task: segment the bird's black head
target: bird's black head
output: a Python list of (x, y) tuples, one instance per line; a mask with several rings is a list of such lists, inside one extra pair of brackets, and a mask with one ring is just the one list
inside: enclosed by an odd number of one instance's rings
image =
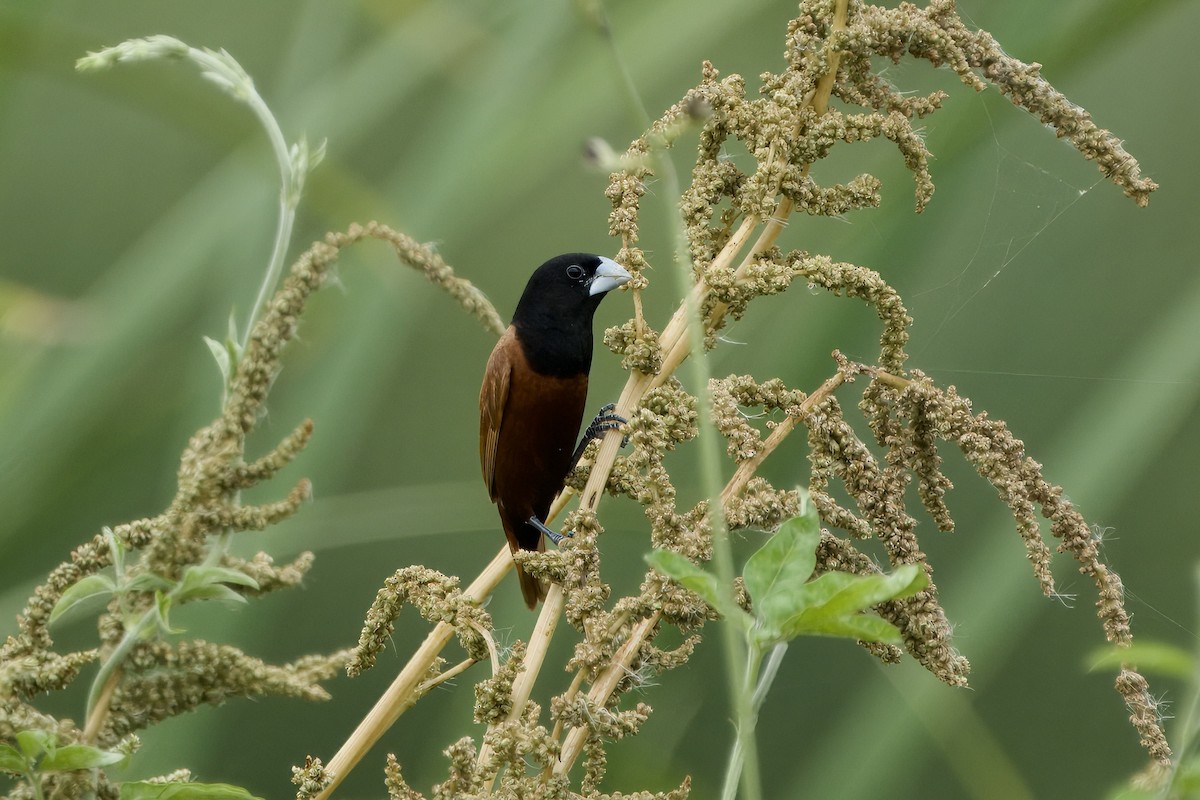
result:
[(607, 292), (631, 280), (630, 274), (613, 260), (593, 254), (569, 253), (550, 259), (533, 273), (516, 308), (512, 322), (527, 358), (536, 371), (542, 374), (564, 376), (586, 373), (590, 368), (592, 345), (592, 323), (594, 312)]

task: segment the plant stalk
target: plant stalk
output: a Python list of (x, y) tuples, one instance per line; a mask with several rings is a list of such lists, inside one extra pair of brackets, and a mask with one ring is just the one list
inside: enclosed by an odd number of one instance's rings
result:
[[(416, 700), (416, 689), (428, 673), (430, 664), (455, 634), (455, 626), (440, 621), (427, 636), (421, 646), (413, 655), (398, 676), (327, 765), (326, 772), (332, 782), (317, 796), (316, 800), (328, 798), (375, 743)], [(511, 554), (506, 543), (484, 570), (462, 594), (463, 602), (479, 602), (493, 591), (512, 566)]]

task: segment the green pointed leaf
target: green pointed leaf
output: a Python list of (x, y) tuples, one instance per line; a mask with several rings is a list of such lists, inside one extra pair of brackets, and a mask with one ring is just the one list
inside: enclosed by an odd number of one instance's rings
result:
[(903, 598), (915, 594), (927, 585), (927, 578), (923, 569), (918, 564), (903, 564), (890, 573), (867, 575), (854, 575), (852, 580), (826, 601), (825, 606), (830, 612), (844, 614), (865, 610), (884, 601)]
[(1087, 667), (1089, 671), (1120, 669), (1122, 664), (1131, 663), (1136, 665), (1140, 671), (1190, 680), (1197, 667), (1194, 656), (1187, 650), (1162, 642), (1141, 641), (1126, 647), (1106, 646), (1092, 651), (1087, 660)]
[(126, 550), (125, 544), (118, 538), (110, 527), (104, 525), (102, 532), (109, 548), (114, 567), (115, 572), (118, 577), (124, 574), (124, 558)]
[(247, 603), (246, 598), (229, 587), (220, 583), (216, 583), (194, 587), (186, 595), (181, 594), (176, 597), (180, 602), (191, 601), (216, 600), (229, 601), (237, 603)]
[(19, 750), (27, 760), (33, 760), (43, 753), (53, 750), (56, 743), (56, 735), (50, 732), (41, 730), (23, 730), (16, 732), (15, 737)]
[(800, 635), (844, 636), (869, 641), (896, 643), (900, 640), (899, 630), (875, 615), (860, 613), (883, 601), (912, 595), (928, 584), (925, 574), (919, 565), (902, 565), (890, 574), (862, 575), (833, 571), (788, 591), (778, 590), (771, 594), (761, 608), (756, 605), (756, 612), (767, 629), (774, 628), (785, 641)]
[(232, 372), (232, 362), (228, 348), (223, 344), (205, 335), (203, 339), (209, 349), (217, 364), (222, 376), (225, 386), (229, 383)]
[(92, 574), (84, 577), (67, 588), (54, 606), (49, 617), (49, 621), (52, 625), (65, 614), (80, 604), (97, 597), (109, 597), (115, 590), (115, 584), (109, 576), (102, 574)]
[(726, 618), (744, 623), (748, 622), (747, 615), (733, 600), (731, 589), (722, 587), (716, 576), (696, 565), (680, 554), (673, 551), (659, 549), (647, 554), (645, 559), (650, 566), (697, 594)]
[(121, 783), (119, 800), (262, 800), (241, 787), (225, 784), (212, 784), (185, 782), (175, 782), (163, 783), (143, 781)]
[(237, 570), (214, 566), (193, 566), (185, 570), (179, 587), (173, 593), (178, 602), (209, 599), (224, 599), (244, 602), (244, 598), (225, 584), (232, 584), (257, 589), (259, 584), (251, 577)]
[(258, 582), (252, 577), (241, 571), (235, 569), (215, 566), (190, 567), (188, 572), (200, 575), (205, 581), (239, 585), (255, 589), (259, 588)]
[(156, 600), (154, 611), (155, 626), (147, 625), (141, 633), (143, 637), (148, 639), (152, 637), (156, 628), (161, 634), (178, 634), (184, 632), (183, 628), (178, 629), (171, 627), (169, 620), (169, 614), (173, 603), (172, 596), (161, 591), (155, 592)]
[(76, 744), (60, 746), (52, 753), (47, 755), (38, 765), (39, 770), (47, 772), (52, 771), (70, 771), (95, 768), (115, 764), (124, 760), (127, 756), (122, 753), (103, 750), (91, 746)]
[(820, 528), (815, 509), (810, 506), (807, 513), (784, 522), (775, 534), (768, 539), (750, 558), (745, 565), (744, 576), (746, 587), (756, 610), (760, 604), (770, 604), (772, 595), (777, 592), (791, 592), (808, 581), (814, 569), (816, 557), (815, 552), (820, 539)]
[(812, 635), (853, 638), (857, 640), (895, 644), (900, 644), (902, 640), (901, 632), (892, 624), (875, 615), (867, 614), (838, 615), (826, 613), (822, 608), (808, 609), (785, 622), (781, 627), (783, 635), (789, 639), (802, 635)]
[(136, 575), (125, 583), (122, 588), (126, 591), (138, 591), (143, 592), (164, 591), (168, 590), (173, 586), (172, 582), (154, 573), (147, 572), (143, 572)]
[(823, 574), (812, 580), (788, 591), (778, 591), (769, 596), (760, 608), (756, 605), (756, 612), (762, 619), (770, 621), (777, 627), (783, 624), (784, 620), (791, 618), (808, 609), (822, 607), (854, 582), (859, 576), (849, 573), (834, 571)]
[(0, 744), (0, 772), (4, 772), (22, 774), (26, 772), (29, 767), (28, 760), (15, 748), (7, 744)]

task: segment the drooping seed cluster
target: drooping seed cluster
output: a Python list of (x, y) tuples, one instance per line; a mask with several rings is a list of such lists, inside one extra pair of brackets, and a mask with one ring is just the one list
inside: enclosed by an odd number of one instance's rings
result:
[[(230, 698), (278, 695), (313, 700), (329, 699), (321, 685), (350, 661), (351, 650), (307, 656), (283, 665), (271, 665), (232, 646), (192, 639), (168, 641), (154, 634), (154, 626), (136, 627), (158, 609), (165, 627), (164, 604), (177, 594), (181, 603), (232, 592), (246, 599), (299, 584), (313, 563), (312, 552), (281, 565), (265, 552), (246, 559), (232, 555), (223, 544), (230, 534), (266, 528), (294, 514), (312, 494), (307, 480), (300, 480), (280, 501), (243, 506), (240, 492), (270, 480), (302, 452), (314, 432), (312, 422), (305, 420), (266, 454), (247, 461), (246, 441), (263, 417), (268, 393), (280, 368), (282, 351), (294, 335), (309, 296), (326, 283), (340, 248), (368, 237), (388, 241), (400, 257), (424, 273), (494, 332), (503, 328), (493, 307), (472, 285), (453, 274), (436, 253), (375, 222), (316, 242), (294, 265), (232, 364), (221, 416), (192, 436), (180, 459), (175, 497), (161, 515), (111, 527), (82, 545), (37, 588), (18, 619), (18, 632), (0, 644), (0, 739), (10, 741), (18, 730), (52, 731), (58, 746), (85, 741), (82, 728), (39, 712), (31, 701), (39, 695), (68, 688), (86, 665), (124, 654), (120, 663), (104, 664), (112, 677), (88, 723), (87, 744), (109, 749), (126, 747), (131, 733), (206, 704), (217, 705)], [(101, 647), (75, 652), (57, 653), (49, 629), (50, 614), (81, 580), (99, 577), (115, 565), (111, 601), (97, 621)], [(90, 786), (87, 775), (49, 773), (42, 778), (46, 796), (76, 797), (91, 791), (102, 797), (116, 797), (117, 790), (101, 772)], [(470, 622), (486, 621), (487, 613), (473, 607), (463, 610), (461, 637), (470, 651), (487, 653)], [(188, 591), (188, 580), (223, 569), (210, 587)]]

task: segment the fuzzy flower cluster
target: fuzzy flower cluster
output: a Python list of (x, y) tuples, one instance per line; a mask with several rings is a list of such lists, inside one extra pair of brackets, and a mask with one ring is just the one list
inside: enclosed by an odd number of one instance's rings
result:
[[(494, 309), (477, 289), (460, 278), (430, 249), (382, 225), (371, 222), (317, 243), (298, 260), (254, 327), (243, 350), (229, 342), (228, 387), (220, 416), (192, 436), (180, 459), (176, 494), (162, 514), (108, 528), (77, 548), (37, 588), (17, 620), (17, 631), (0, 645), (0, 741), (11, 742), (24, 730), (52, 736), (57, 747), (76, 744), (116, 751), (130, 746), (132, 732), (205, 705), (216, 705), (235, 697), (284, 696), (310, 700), (329, 699), (321, 685), (349, 662), (351, 650), (305, 656), (285, 665), (272, 665), (229, 645), (168, 636), (170, 606), (216, 597), (246, 599), (299, 584), (314, 561), (311, 552), (279, 565), (266, 553), (240, 559), (226, 550), (229, 537), (239, 532), (264, 529), (295, 513), (312, 493), (307, 480), (301, 480), (277, 502), (243, 506), (240, 492), (271, 480), (300, 454), (313, 434), (313, 422), (305, 420), (266, 454), (247, 461), (247, 440), (263, 416), (268, 393), (280, 368), (282, 350), (293, 337), (310, 294), (326, 284), (340, 248), (366, 238), (381, 239), (493, 331), (503, 328)], [(74, 652), (56, 651), (50, 623), (85, 587), (95, 593), (108, 592), (112, 599), (97, 620), (100, 647)], [(87, 665), (98, 662), (101, 670), (89, 698), (88, 718), (83, 728), (40, 711), (33, 701), (40, 695), (67, 689)], [(117, 796), (118, 788), (101, 771), (46, 774), (37, 776), (42, 796)], [(463, 635), (474, 652), (486, 652), (473, 628)], [(487, 616), (477, 607), (462, 613), (472, 623)], [(162, 780), (187, 781), (189, 776), (174, 774)], [(33, 786), (22, 786), (14, 797), (35, 791)]]
[[(1077, 148), (1140, 205), (1155, 188), (1116, 139), (1049, 85), (1035, 66), (1008, 57), (989, 34), (967, 29), (948, 0), (886, 8), (855, 0), (804, 0), (787, 29), (784, 70), (763, 75), (757, 95), (749, 94), (746, 80), (703, 63), (700, 81), (619, 156), (596, 146), (614, 168), (605, 194), (612, 204), (608, 230), (620, 243), (617, 257), (630, 271), (634, 318), (607, 331), (603, 341), (630, 374), (617, 411), (628, 418), (624, 455), (611, 439), (591, 446), (566, 484), (581, 502), (564, 523), (575, 535), (556, 551), (515, 555), (524, 570), (554, 584), (542, 614), (561, 614), (579, 635), (567, 667), (575, 679), (546, 706), (554, 728), (548, 730), (528, 692), (545, 652), (544, 643), (515, 651), (477, 687), (476, 719), (488, 727), (479, 744), (464, 738), (446, 750), (450, 774), (429, 797), (618, 797), (601, 793), (607, 743), (638, 733), (651, 708), (627, 696), (653, 677), (686, 662), (715, 612), (695, 593), (650, 569), (636, 594), (615, 599), (601, 572), (599, 503), (605, 494), (631, 500), (644, 510), (650, 547), (671, 550), (698, 564), (714, 558), (714, 514), (732, 527), (772, 531), (801, 507), (796, 487), (775, 487), (757, 470), (793, 430), (805, 429), (808, 445), (808, 492), (825, 526), (817, 552), (816, 572), (879, 573), (862, 542), (876, 540), (892, 566), (918, 564), (930, 580), (920, 593), (873, 609), (901, 632), (902, 646), (863, 644), (871, 653), (891, 664), (907, 654), (948, 685), (965, 686), (970, 664), (956, 649), (908, 499), (910, 484), (939, 529), (953, 529), (939, 444), (954, 445), (1011, 510), (1042, 591), (1053, 592), (1050, 550), (1042, 538), (1039, 515), (1098, 588), (1098, 615), (1111, 642), (1129, 644), (1129, 628), (1118, 577), (1101, 561), (1087, 526), (1004, 424), (972, 411), (969, 401), (906, 368), (911, 319), (897, 291), (876, 271), (777, 243), (792, 213), (832, 217), (878, 207), (883, 184), (867, 173), (840, 184), (820, 182), (813, 170), (836, 147), (878, 139), (889, 140), (913, 176), (917, 212), (933, 199), (930, 155), (915, 124), (939, 110), (947, 94), (912, 95), (890, 85), (872, 60), (914, 57), (945, 67), (971, 89), (994, 86)], [(734, 375), (688, 389), (675, 374), (691, 351), (688, 308), (699, 309), (706, 347), (716, 347), (725, 322), (751, 312), (753, 300), (787, 291), (796, 282), (869, 305), (880, 320), (879, 352), (873, 363), (853, 363), (836, 353), (834, 374), (809, 393), (776, 380)], [(691, 266), (690, 297), (661, 329), (644, 319), (640, 296), (651, 288), (650, 259), (639, 244), (643, 202), (663, 152), (694, 134), (699, 143), (689, 180), (679, 199), (684, 253)], [(682, 504), (673, 474), (674, 454), (698, 436), (698, 410), (707, 405), (733, 467), (720, 496)], [(1126, 668), (1117, 681), (1136, 728), (1152, 758), (1164, 764), (1170, 755), (1143, 677)], [(843, 415), (838, 393), (860, 378), (866, 384), (859, 401), (869, 429), (860, 433)], [(404, 783), (399, 760), (390, 757), (385, 775), (390, 798), (426, 797)], [(656, 637), (669, 627), (684, 632), (683, 644), (659, 648)], [(582, 758), (582, 782), (572, 794), (567, 777)], [(556, 618), (539, 620), (534, 639), (554, 630)], [(622, 797), (684, 797), (687, 780), (673, 793)], [(448, 595), (442, 618), (457, 614)]]

